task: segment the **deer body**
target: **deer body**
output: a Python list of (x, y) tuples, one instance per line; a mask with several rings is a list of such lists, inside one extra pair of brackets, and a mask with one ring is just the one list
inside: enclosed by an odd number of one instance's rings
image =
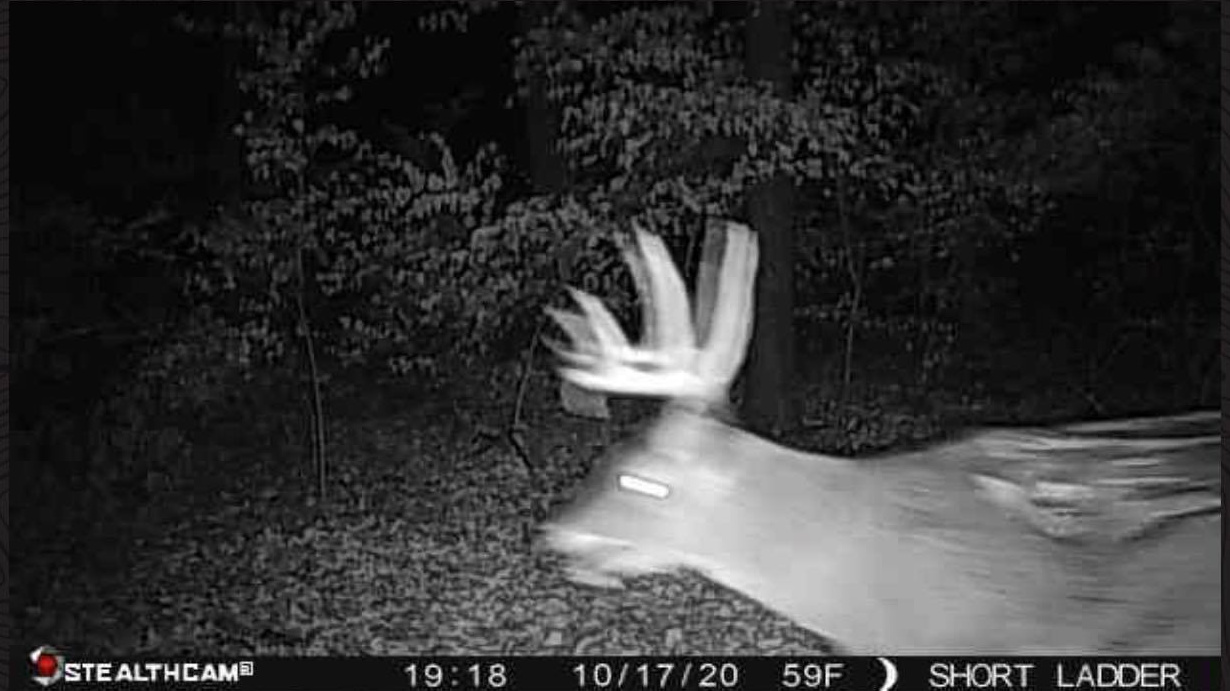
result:
[[(738, 429), (710, 414), (738, 369), (750, 327), (750, 298), (727, 286), (713, 298), (711, 336), (722, 343), (701, 349), (685, 333), (638, 352), (609, 331), (611, 321), (584, 305), (592, 332), (561, 320), (581, 349), (565, 356), (587, 374), (574, 379), (605, 391), (657, 394), (672, 400), (646, 433), (608, 455), (575, 501), (543, 529), (547, 545), (571, 558), (571, 575), (580, 582), (612, 584), (625, 576), (690, 569), (769, 607), (855, 653), (937, 654), (1218, 653), (1220, 644), (1220, 602), (1220, 437), (1207, 433), (1216, 413), (1196, 417), (1205, 435), (1162, 433), (1163, 423), (1131, 421), (1090, 430), (994, 431), (908, 453), (868, 459), (845, 459), (787, 449)], [(628, 258), (641, 285), (648, 285), (646, 319), (649, 341), (672, 328), (665, 322), (680, 303), (677, 277), (660, 275), (674, 268), (643, 236), (644, 265)], [(742, 260), (731, 251), (748, 251), (748, 234), (731, 240), (719, 282), (748, 273), (739, 261), (755, 263), (754, 243)], [(716, 270), (711, 241), (702, 274)], [(1058, 523), (1048, 523), (1054, 503), (1063, 504)], [(646, 376), (656, 365), (668, 371), (659, 381)], [(1038, 487), (1056, 495), (1038, 503)]]

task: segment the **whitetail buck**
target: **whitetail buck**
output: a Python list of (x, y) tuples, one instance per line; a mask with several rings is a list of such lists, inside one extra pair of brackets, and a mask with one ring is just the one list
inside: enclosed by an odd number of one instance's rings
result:
[(869, 459), (849, 459), (791, 451), (724, 422), (729, 387), (740, 369), (752, 330), (757, 243), (749, 228), (729, 223), (706, 237), (694, 315), (681, 277), (661, 240), (637, 230), (638, 250), (625, 251), (644, 306), (643, 339), (634, 346), (598, 298), (574, 290), (581, 313), (551, 312), (572, 340), (572, 348), (559, 347), (562, 377), (597, 392), (667, 398), (663, 413), (642, 437), (609, 454), (579, 498), (543, 528), (545, 544), (569, 558), (569, 577), (580, 583), (618, 586), (622, 577), (689, 569), (761, 603), (852, 652), (983, 654), (1024, 653), (1220, 654), (1221, 521), (1219, 412), (1043, 428), (989, 430), (920, 451)]

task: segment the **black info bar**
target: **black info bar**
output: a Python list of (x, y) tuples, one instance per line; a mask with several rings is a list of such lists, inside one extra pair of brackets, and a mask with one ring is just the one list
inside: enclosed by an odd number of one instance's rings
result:
[(1137, 691), (1221, 691), (1220, 657), (1115, 658), (1111, 657), (953, 657), (890, 656), (870, 657), (512, 657), (366, 657), (146, 659), (83, 659), (45, 647), (31, 654), (27, 687), (200, 688), (263, 691), (539, 691), (843, 691), (1094, 691), (1123, 689)]

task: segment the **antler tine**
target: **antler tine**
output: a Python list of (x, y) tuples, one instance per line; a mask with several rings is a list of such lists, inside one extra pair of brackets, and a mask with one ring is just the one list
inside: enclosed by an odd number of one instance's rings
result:
[(700, 343), (707, 343), (711, 334), (713, 317), (724, 247), (724, 234), (716, 223), (710, 222), (702, 244), (702, 252), (696, 285), (694, 319), (697, 338)]
[[(635, 295), (639, 298), (642, 318), (641, 323), (642, 330), (641, 337), (642, 342), (649, 348), (660, 342), (659, 331), (656, 314), (654, 310), (654, 302), (650, 299), (651, 287), (643, 257), (643, 253), (637, 241), (630, 240), (621, 235), (616, 237), (623, 258), (633, 279), (635, 291)], [(640, 231), (638, 227), (634, 225), (634, 230)]]
[(699, 314), (713, 313), (712, 333), (704, 350), (698, 347), (685, 284), (662, 239), (635, 227), (635, 249), (627, 242), (622, 248), (642, 303), (644, 332), (640, 345), (631, 345), (617, 321), (599, 299), (581, 290), (569, 290), (581, 311), (579, 315), (548, 309), (548, 313), (572, 339), (571, 350), (550, 344), (563, 360), (559, 373), (574, 384), (592, 390), (613, 393), (698, 399), (708, 401), (724, 396), (725, 389), (741, 361), (750, 325), (750, 290), (741, 284), (750, 280), (755, 269), (755, 244), (748, 228), (734, 225), (720, 272), (714, 280), (711, 266), (701, 268), (716, 285), (716, 290), (703, 288)]
[(745, 357), (754, 322), (755, 276), (758, 265), (758, 245), (755, 237), (748, 227), (728, 222), (725, 229), (726, 246), (719, 276), (716, 281), (716, 297), (713, 305), (709, 332), (697, 364), (698, 375), (727, 387), (737, 374)]
[(641, 294), (645, 311), (647, 332), (654, 340), (647, 342), (648, 347), (656, 349), (664, 355), (668, 361), (682, 365), (695, 355), (696, 338), (692, 323), (686, 286), (680, 273), (661, 238), (636, 227), (635, 232), (643, 260), (644, 277), (649, 291)]

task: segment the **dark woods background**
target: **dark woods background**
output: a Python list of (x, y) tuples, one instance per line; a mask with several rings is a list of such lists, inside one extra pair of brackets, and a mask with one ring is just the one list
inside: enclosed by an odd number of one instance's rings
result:
[[(1216, 5), (1211, 3), (816, 4), (782, 5), (546, 3), (16, 4), (22, 109), (16, 112), (14, 222), (23, 269), (16, 274), (16, 453), (23, 471), (15, 610), (24, 634), (126, 649), (321, 650), (379, 639), (389, 617), (330, 618), (306, 595), (287, 605), (284, 593), (334, 582), (333, 604), (353, 613), (376, 611), (370, 584), (328, 581), (360, 559), (334, 539), (305, 566), (279, 551), (309, 523), (355, 537), (354, 513), (416, 520), (358, 543), (449, 545), (456, 570), (494, 567), (463, 566), (505, 530), (511, 546), (619, 429), (563, 416), (543, 348), (542, 308), (571, 283), (605, 296), (631, 318), (631, 286), (610, 240), (635, 220), (665, 236), (690, 270), (706, 219), (732, 217), (753, 224), (765, 243), (757, 339), (741, 396), (746, 421), (812, 448), (846, 452), (885, 447), (969, 423), (1047, 421), (1212, 406), (1216, 387)], [(401, 629), (408, 652), (481, 650), (477, 629), (445, 626), (476, 615), (420, 582), (396, 598), (420, 607)], [(285, 608), (263, 625), (235, 624), (204, 592), (233, 604), (275, 601)], [(470, 511), (441, 508), (478, 481), (490, 489)], [(541, 637), (508, 633), (501, 649), (542, 652)], [(93, 601), (92, 623), (63, 603)], [(500, 616), (542, 621), (544, 614), (523, 608)]]

